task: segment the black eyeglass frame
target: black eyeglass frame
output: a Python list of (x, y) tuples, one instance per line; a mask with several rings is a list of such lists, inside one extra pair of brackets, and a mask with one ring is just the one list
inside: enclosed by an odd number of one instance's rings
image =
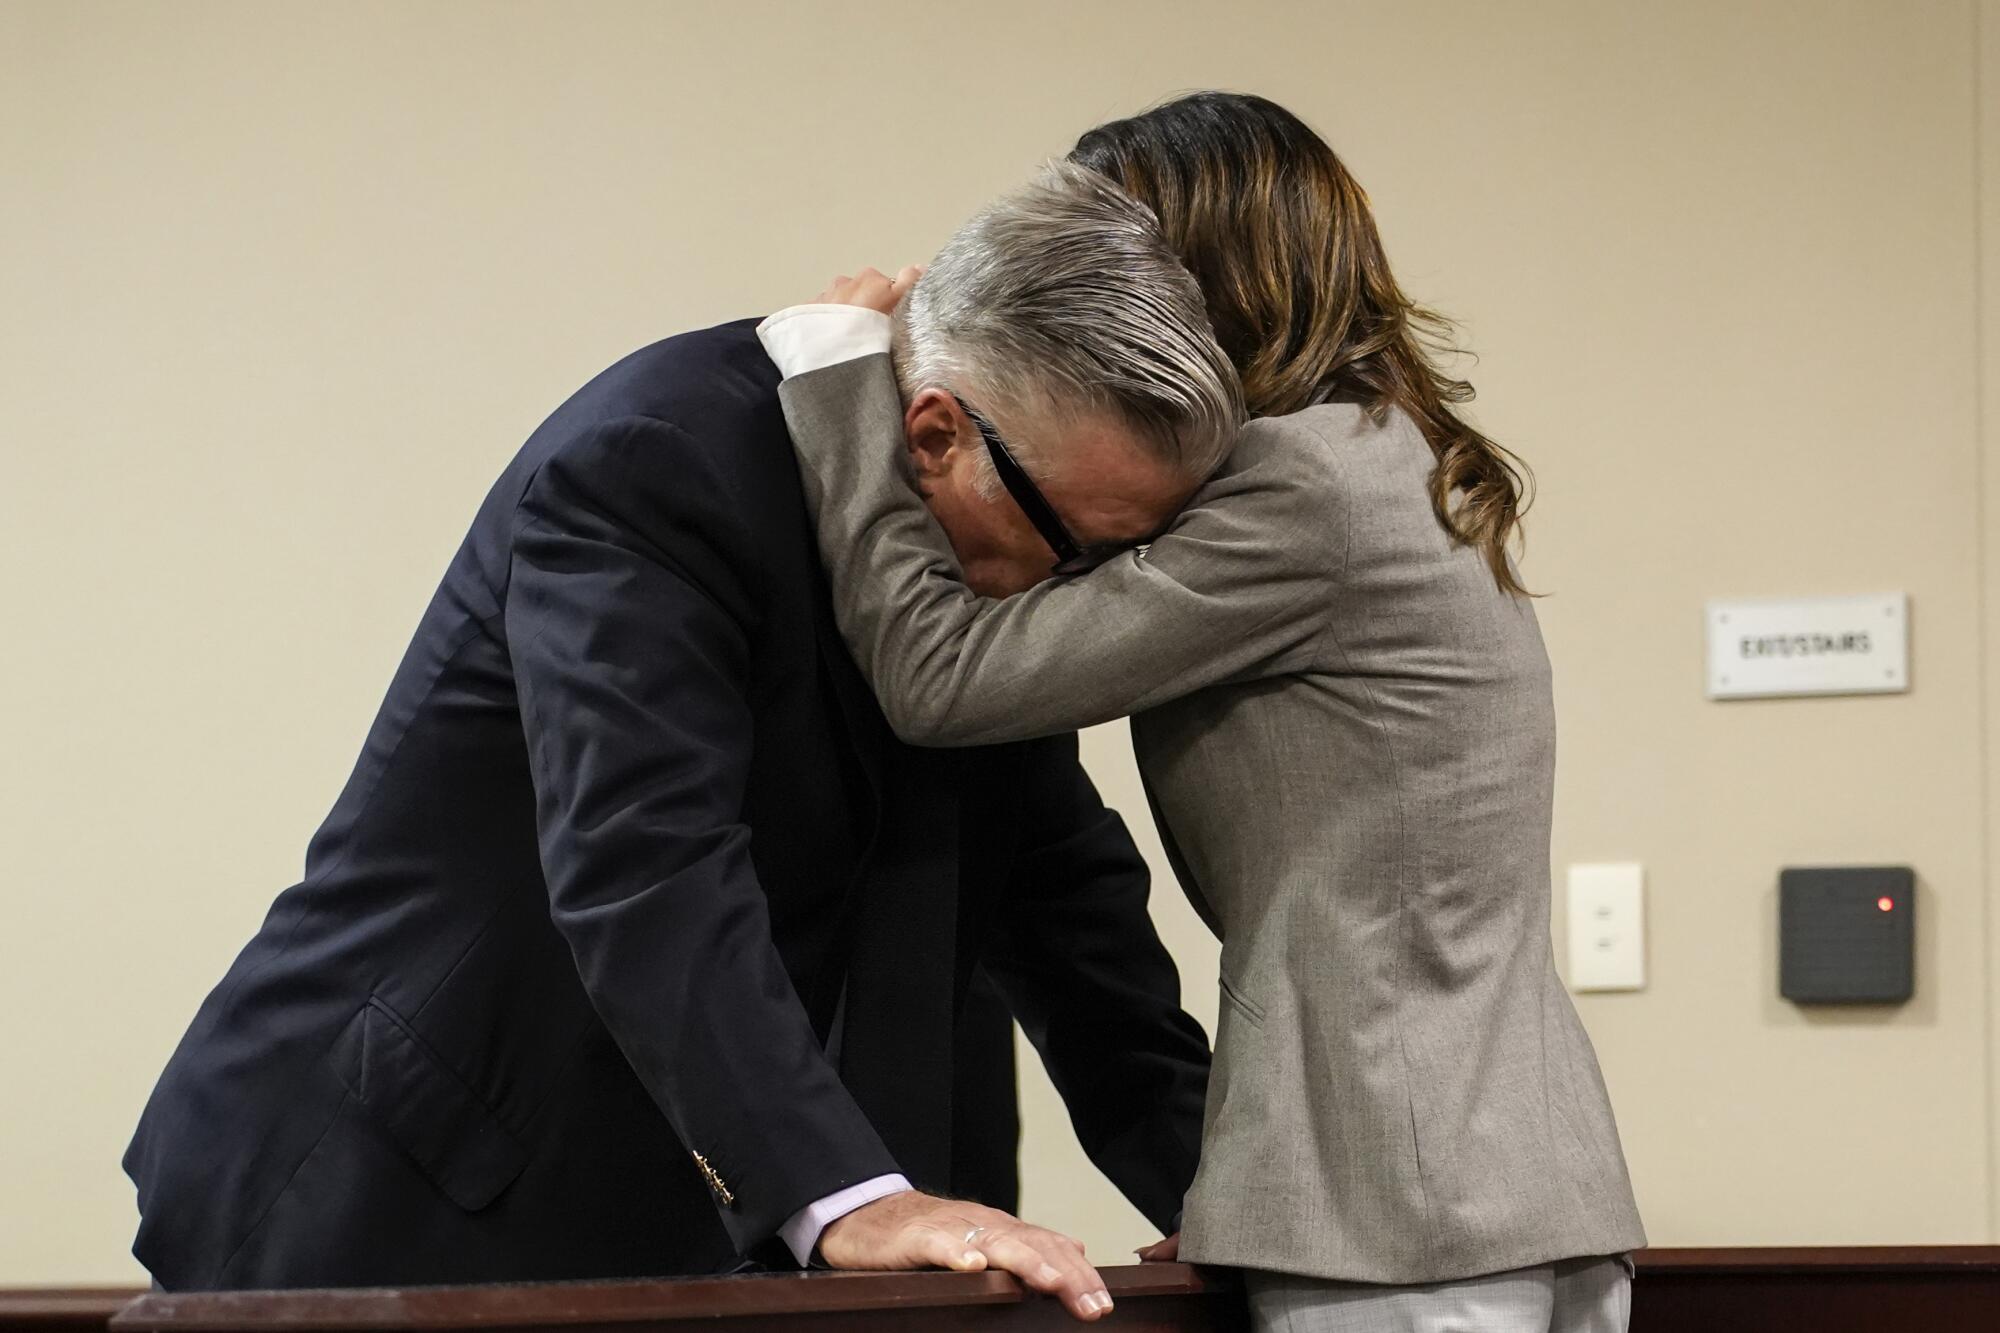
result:
[(1054, 509), (1016, 459), (992, 423), (954, 392), (953, 400), (978, 431), (997, 474), (1006, 490), (1057, 558), (1051, 572), (1058, 576), (1080, 575), (1144, 543), (1083, 544), (1073, 537)]

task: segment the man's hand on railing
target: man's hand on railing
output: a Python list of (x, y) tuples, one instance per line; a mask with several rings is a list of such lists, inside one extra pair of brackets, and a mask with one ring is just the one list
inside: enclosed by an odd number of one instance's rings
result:
[(1000, 1269), (1011, 1273), (1030, 1288), (1058, 1297), (1078, 1320), (1096, 1320), (1113, 1308), (1102, 1279), (1085, 1258), (1083, 1245), (1069, 1237), (1028, 1224), (1007, 1213), (973, 1203), (906, 1191), (872, 1202), (830, 1223), (820, 1235), (819, 1254), (833, 1268), (888, 1270), (933, 1266), (961, 1271)]

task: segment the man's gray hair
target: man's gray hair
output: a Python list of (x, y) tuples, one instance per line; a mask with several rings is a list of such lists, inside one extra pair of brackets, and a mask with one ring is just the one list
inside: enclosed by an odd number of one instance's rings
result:
[[(1245, 416), (1239, 378), (1213, 335), (1199, 286), (1168, 245), (1154, 214), (1105, 176), (1069, 162), (1052, 162), (1031, 182), (988, 205), (953, 234), (895, 314), (894, 359), (905, 397), (932, 386), (974, 396), (974, 407), (1035, 423), (1022, 464), (1039, 473), (1055, 465), (1063, 425), (1085, 415), (1107, 415), (1130, 428), (1147, 449), (1194, 481), (1204, 480), (1224, 459)], [(980, 487), (990, 497), (995, 480), (988, 468)]]

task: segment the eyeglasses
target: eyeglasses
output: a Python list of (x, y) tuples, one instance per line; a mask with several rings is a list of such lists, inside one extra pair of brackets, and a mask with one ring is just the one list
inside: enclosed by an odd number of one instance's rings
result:
[(996, 472), (1006, 490), (1057, 558), (1051, 572), (1058, 576), (1080, 575), (1133, 548), (1139, 543), (1115, 543), (1088, 545), (1078, 542), (1065, 527), (1056, 512), (1012, 454), (992, 423), (955, 393), (953, 397), (958, 406), (978, 430)]

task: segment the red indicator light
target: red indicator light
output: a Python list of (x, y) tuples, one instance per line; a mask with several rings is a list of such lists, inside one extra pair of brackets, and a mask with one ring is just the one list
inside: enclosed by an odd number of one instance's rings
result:
[(1893, 899), (1886, 896), (1878, 898), (1877, 903), (1878, 910), (1885, 913), (1893, 910), (1894, 904)]

